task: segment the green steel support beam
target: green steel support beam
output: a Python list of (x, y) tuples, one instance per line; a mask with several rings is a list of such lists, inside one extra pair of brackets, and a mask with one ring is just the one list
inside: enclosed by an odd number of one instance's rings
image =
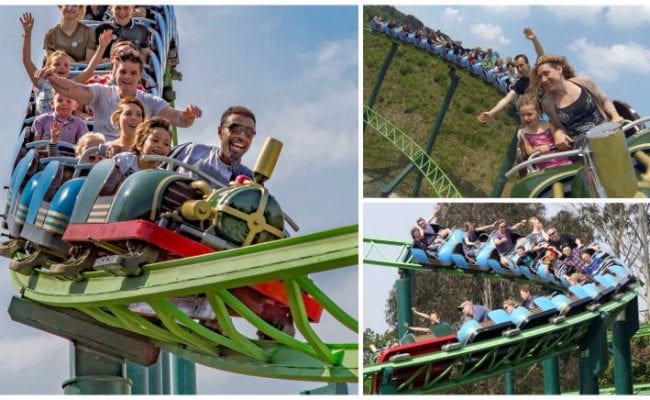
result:
[(506, 179), (505, 174), (514, 164), (516, 156), (517, 146), (517, 131), (519, 128), (518, 126), (514, 133), (511, 141), (509, 145), (507, 150), (506, 155), (498, 172), (496, 181), (492, 191), (489, 197), (501, 197), (506, 183)]
[(411, 308), (412, 306), (412, 290), (414, 283), (414, 274), (409, 270), (399, 269), (400, 278), (396, 282), (397, 308), (397, 327), (398, 339), (403, 337), (408, 331), (404, 325), (406, 323), (413, 325)]
[(639, 327), (638, 308), (638, 302), (632, 300), (618, 316), (613, 325), (613, 334), (612, 341), (614, 368), (615, 394), (633, 394), (633, 386), (630, 341)]
[(605, 318), (600, 315), (594, 322), (590, 330), (590, 333), (581, 344), (582, 355), (579, 361), (580, 394), (599, 394), (598, 377), (606, 367), (607, 359), (607, 342)]
[(402, 181), (404, 179), (412, 172), (415, 167), (415, 163), (410, 163), (402, 169), (402, 171), (385, 186), (381, 188), (381, 192), (380, 193), (381, 197), (388, 197)]
[(63, 307), (85, 307), (132, 303), (150, 296), (180, 297), (194, 294), (206, 287), (217, 288), (230, 288), (250, 285), (281, 278), (289, 278), (357, 264), (358, 248), (357, 226), (354, 225), (306, 235), (193, 257), (147, 265), (143, 269), (143, 274), (136, 277), (117, 277), (101, 272), (92, 272), (85, 275), (90, 279), (74, 282), (57, 280), (42, 272), (30, 277), (12, 272), (12, 282), (20, 290), (24, 290), (24, 296), (38, 302)]
[(561, 392), (560, 386), (559, 367), (559, 361), (557, 357), (546, 358), (542, 363), (543, 368), (544, 394), (560, 394)]
[(132, 382), (131, 395), (145, 395), (149, 394), (148, 385), (148, 379), (147, 372), (148, 368), (142, 366), (134, 363), (128, 362), (127, 365), (127, 376)]
[[(358, 261), (358, 227), (354, 225), (232, 250), (144, 266), (143, 276), (134, 277), (117, 277), (102, 273), (92, 272), (84, 275), (85, 280), (75, 282), (61, 281), (52, 277), (45, 270), (28, 277), (11, 275), (13, 282), (26, 297), (63, 307), (66, 312), (84, 313), (88, 330), (98, 330), (97, 346), (101, 346), (100, 351), (113, 349), (118, 358), (150, 365), (157, 359), (159, 346), (188, 360), (231, 372), (272, 378), (341, 383), (356, 382), (358, 378), (358, 345), (356, 341), (348, 343), (326, 343), (308, 321), (301, 293), (309, 295), (346, 330), (358, 335), (358, 322), (309, 279), (307, 274), (356, 265)], [(230, 293), (228, 289), (275, 280), (290, 282), (291, 296), (289, 303), (295, 323), (302, 321), (302, 337), (293, 337), (272, 326)], [(221, 333), (208, 329), (176, 307), (173, 298), (185, 296), (205, 296), (222, 326), (228, 333)], [(237, 331), (228, 310), (234, 310), (238, 315), (275, 340), (259, 341)], [(124, 345), (104, 346), (103, 340), (116, 334), (97, 328), (106, 326), (123, 336), (146, 339), (143, 352), (138, 345)], [(159, 324), (131, 310), (129, 304), (144, 302), (153, 308), (159, 318)], [(185, 374), (184, 392), (195, 392), (194, 364), (182, 369)], [(63, 326), (64, 337), (76, 338), (65, 331), (75, 326), (74, 322)], [(45, 310), (40, 313), (51, 319), (50, 307), (36, 304)], [(20, 313), (33, 324), (33, 313)], [(154, 357), (144, 358), (151, 354), (146, 344), (156, 351)], [(50, 327), (63, 331), (54, 321)], [(156, 389), (161, 394), (165, 389)]]
[(165, 342), (160, 342), (160, 347), (176, 355), (216, 369), (247, 375), (265, 377), (316, 382), (331, 382), (346, 383), (358, 381), (358, 355), (356, 343), (339, 345), (334, 343), (327, 346), (334, 350), (347, 350), (342, 365), (327, 365), (321, 361), (297, 351), (272, 343), (260, 343), (268, 353), (274, 355), (271, 364), (260, 361), (252, 360), (248, 357), (236, 352), (225, 349), (217, 356), (197, 350), (191, 350), (186, 347)]
[(368, 125), (372, 128), (379, 134), (395, 145), (410, 161), (419, 171), (435, 193), (437, 197), (462, 197), (460, 193), (453, 183), (445, 173), (425, 151), (414, 141), (392, 123), (378, 113), (364, 105), (364, 124)]
[(392, 42), (391, 48), (388, 53), (380, 70), (367, 103), (368, 108), (373, 108), (380, 89), (383, 83), (386, 74), (398, 49), (399, 45), (397, 42)]
[(513, 373), (512, 371), (509, 371), (504, 374), (504, 378), (505, 394), (510, 395), (515, 394), (515, 388), (514, 384)]
[[(447, 111), (451, 103), (460, 79), (455, 73), (457, 71), (453, 66), (449, 68), (448, 75), (451, 81), (433, 126), (429, 134), (429, 138), (424, 149), (426, 155), (430, 155), (443, 122)], [(411, 197), (418, 197), (423, 178), (421, 173), (417, 175)]]
[(82, 346), (74, 345), (71, 348), (71, 359), (70, 368), (72, 378), (63, 382), (64, 395), (85, 395), (89, 394), (112, 395), (127, 395), (131, 393), (131, 380), (126, 377), (125, 366), (123, 360), (107, 356), (88, 349)]

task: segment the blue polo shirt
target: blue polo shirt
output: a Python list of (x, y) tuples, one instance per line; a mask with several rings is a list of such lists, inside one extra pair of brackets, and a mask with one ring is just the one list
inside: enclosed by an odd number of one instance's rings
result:
[(486, 321), (488, 318), (488, 314), (491, 310), (486, 307), (482, 305), (477, 304), (473, 304), (473, 315), (472, 319), (480, 323)]

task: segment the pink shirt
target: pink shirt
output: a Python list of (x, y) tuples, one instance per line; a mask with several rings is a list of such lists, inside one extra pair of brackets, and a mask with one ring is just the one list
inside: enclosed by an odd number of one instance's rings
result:
[[(554, 141), (551, 130), (548, 129), (543, 132), (539, 134), (524, 133), (524, 135), (529, 144), (534, 148), (543, 145), (551, 146), (554, 145)], [(564, 166), (572, 164), (572, 161), (568, 158), (558, 158), (536, 163), (534, 168), (541, 169), (553, 168), (555, 167)], [(548, 154), (557, 152), (555, 150), (551, 150)]]

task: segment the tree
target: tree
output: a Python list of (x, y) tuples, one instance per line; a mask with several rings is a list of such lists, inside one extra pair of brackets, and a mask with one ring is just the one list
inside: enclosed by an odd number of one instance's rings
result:
[[(366, 364), (374, 362), (376, 357), (381, 350), (391, 346), (397, 342), (396, 338), (396, 334), (394, 330), (388, 330), (381, 334), (374, 332), (371, 328), (366, 328), (363, 333), (363, 362)], [(375, 350), (371, 347), (375, 347)]]
[[(594, 241), (601, 243), (605, 250), (609, 250), (618, 257), (628, 266), (633, 269), (640, 280), (649, 282), (650, 274), (650, 245), (649, 224), (650, 204), (626, 204), (618, 203), (596, 204), (592, 203), (575, 206), (575, 213), (580, 216), (584, 223), (592, 227), (594, 232)], [(647, 300), (650, 295), (650, 288), (645, 284), (646, 292), (643, 297)]]

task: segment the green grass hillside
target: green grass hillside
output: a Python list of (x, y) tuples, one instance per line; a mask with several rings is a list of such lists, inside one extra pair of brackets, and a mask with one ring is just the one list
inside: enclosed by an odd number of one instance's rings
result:
[[(504, 111), (485, 125), (475, 118), (479, 113), (490, 109), (504, 95), (495, 88), (461, 69), (455, 71), (460, 81), (438, 136), (431, 156), (438, 163), (465, 197), (481, 197), (489, 195), (517, 125)], [(450, 81), (448, 74), (449, 64), (435, 56), (411, 45), (401, 43), (388, 71), (373, 109), (392, 122), (424, 148)], [(363, 141), (364, 179), (364, 197), (375, 197), (380, 195), (380, 189), (394, 178), (408, 162), (399, 150), (371, 128), (366, 128)], [(364, 103), (367, 102), (384, 60), (391, 46), (391, 40), (382, 33), (376, 33), (365, 30), (363, 44), (363, 86)], [(412, 172), (395, 191), (401, 196), (410, 197), (416, 172)], [(434, 192), (424, 184), (419, 196), (434, 196)], [(504, 193), (509, 193), (508, 185)]]

